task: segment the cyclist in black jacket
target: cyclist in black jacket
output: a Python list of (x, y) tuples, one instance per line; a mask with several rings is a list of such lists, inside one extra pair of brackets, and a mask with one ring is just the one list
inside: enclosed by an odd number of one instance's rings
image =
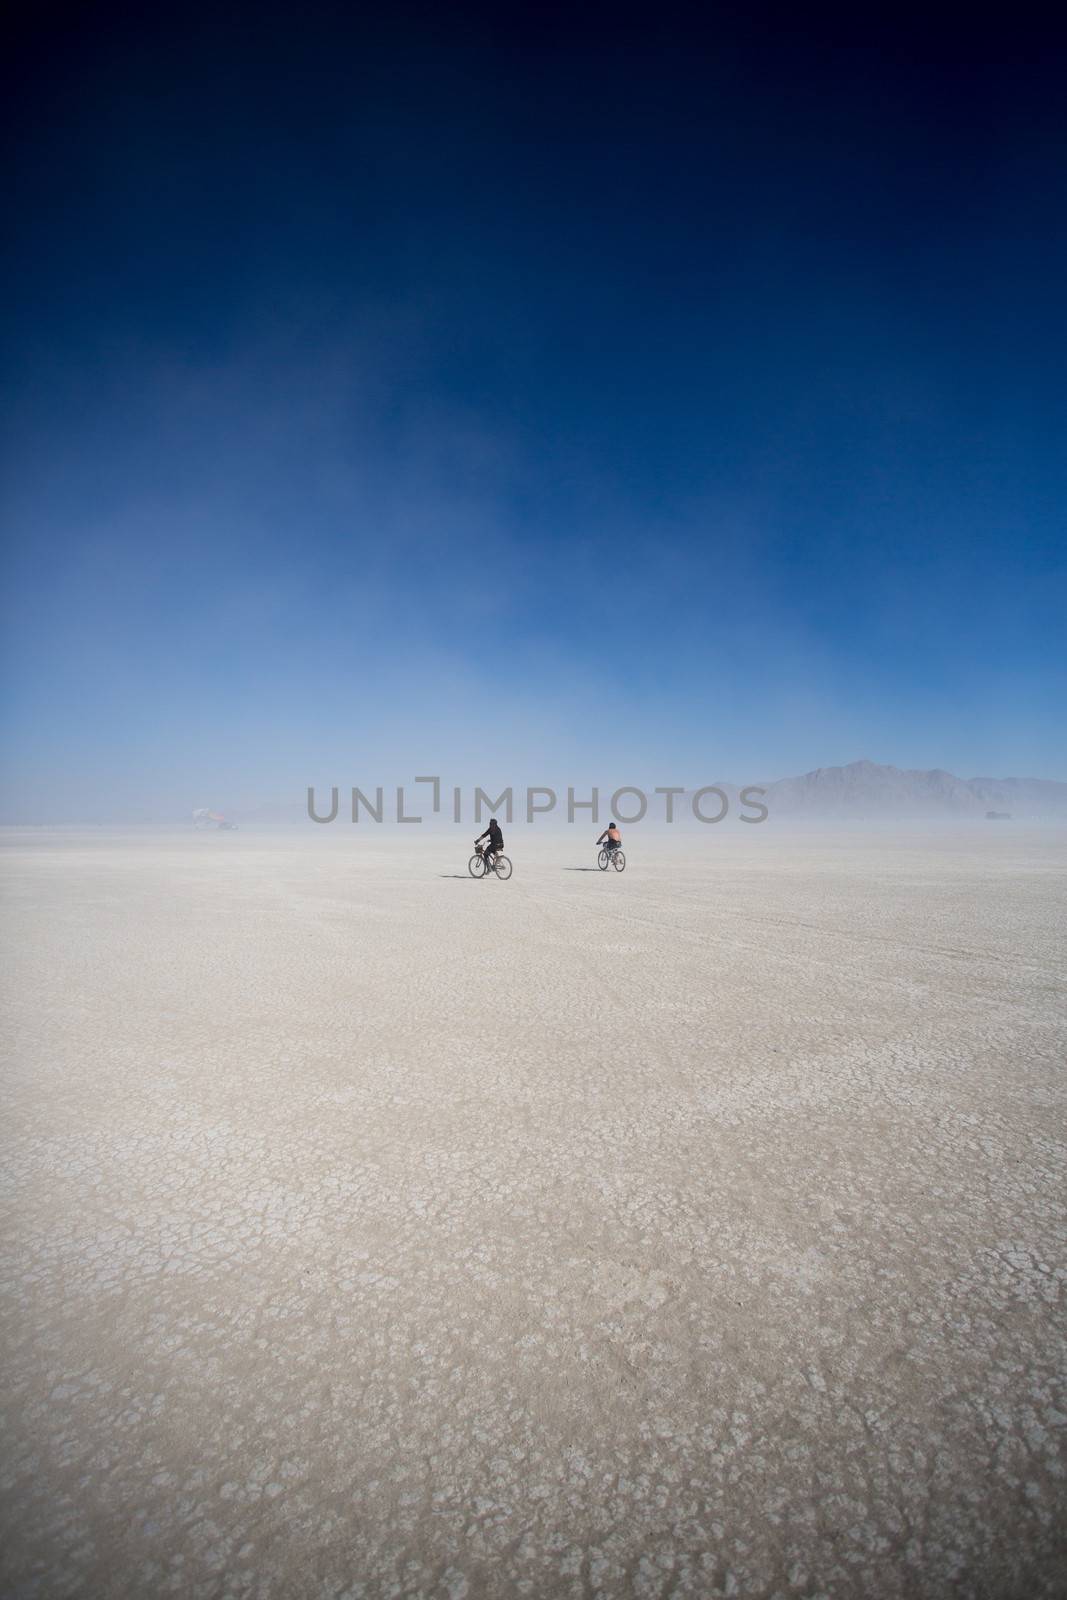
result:
[(487, 839), (489, 841), (484, 854), (486, 866), (485, 877), (492, 870), (495, 856), (502, 852), (504, 842), (502, 832), (495, 818), (491, 818), (486, 831), (475, 841), (476, 845)]

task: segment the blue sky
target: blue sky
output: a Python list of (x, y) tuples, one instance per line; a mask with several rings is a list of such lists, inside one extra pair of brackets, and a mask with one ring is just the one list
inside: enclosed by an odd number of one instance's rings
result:
[(755, 781), (861, 757), (960, 772), (1064, 777), (1067, 432), (1063, 382), (1067, 231), (1058, 168), (1067, 130), (1052, 61), (1039, 38), (881, 36), (813, 13), (806, 30), (741, 21), (729, 9), (575, 17), (548, 11), (310, 9), (201, 20), (85, 15), (61, 36), (27, 22), (10, 66), (9, 160), (17, 176), (4, 271), (5, 818), (176, 815), (192, 805), (300, 799), (307, 783), (383, 782), (433, 770), (459, 782)]

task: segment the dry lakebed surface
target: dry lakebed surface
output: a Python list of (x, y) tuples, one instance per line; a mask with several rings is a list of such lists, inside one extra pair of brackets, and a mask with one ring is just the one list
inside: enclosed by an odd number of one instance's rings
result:
[(441, 1597), (1014, 1597), (1066, 1595), (1067, 833), (1020, 823), (784, 830), (626, 830), (627, 871), (596, 872), (592, 829), (505, 828), (512, 881), (469, 879), (470, 829), (4, 830), (5, 1042), (3, 1141), (3, 1593), (5, 1597)]

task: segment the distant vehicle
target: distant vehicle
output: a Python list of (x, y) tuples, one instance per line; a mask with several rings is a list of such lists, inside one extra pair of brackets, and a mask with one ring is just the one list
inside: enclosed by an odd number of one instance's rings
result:
[(986, 811), (986, 820), (1012, 820), (1012, 813), (1000, 812), (993, 810)]
[(193, 824), (198, 829), (214, 829), (236, 831), (238, 825), (223, 814), (206, 807), (193, 809)]

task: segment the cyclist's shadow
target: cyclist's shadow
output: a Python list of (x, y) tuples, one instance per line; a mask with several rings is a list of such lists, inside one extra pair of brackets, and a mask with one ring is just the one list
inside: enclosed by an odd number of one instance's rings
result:
[(597, 872), (601, 869), (594, 867), (564, 867), (562, 870), (577, 872)]

